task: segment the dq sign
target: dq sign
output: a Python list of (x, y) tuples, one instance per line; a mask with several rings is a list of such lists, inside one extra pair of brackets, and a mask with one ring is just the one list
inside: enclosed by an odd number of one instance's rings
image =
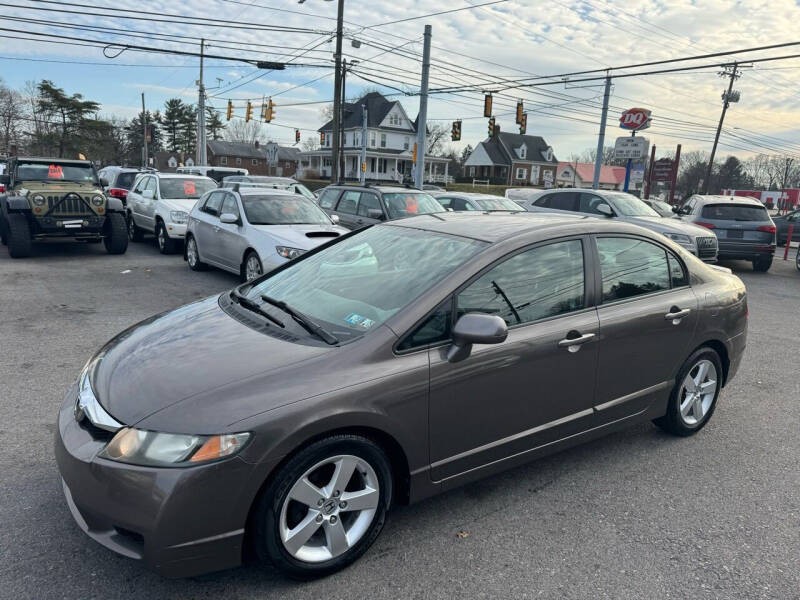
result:
[(637, 131), (648, 128), (650, 126), (651, 118), (651, 111), (643, 108), (633, 108), (623, 112), (620, 118), (620, 126), (621, 128), (633, 131)]

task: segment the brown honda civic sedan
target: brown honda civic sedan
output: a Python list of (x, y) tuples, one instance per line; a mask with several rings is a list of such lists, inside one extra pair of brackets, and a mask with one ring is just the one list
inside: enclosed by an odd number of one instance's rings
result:
[(65, 397), (58, 419), (55, 450), (67, 503), (80, 528), (104, 546), (169, 576), (186, 576), (240, 565), (246, 548), (294, 577), (307, 578), (330, 573), (358, 559), (378, 536), (391, 505), (412, 502), (648, 419), (670, 433), (686, 437), (700, 430), (712, 416), (720, 391), (738, 369), (746, 343), (747, 307), (745, 285), (727, 269), (706, 265), (660, 234), (617, 221), (552, 214), (460, 212), (418, 216), (347, 234), (233, 290), (153, 317), (119, 334), (92, 357)]

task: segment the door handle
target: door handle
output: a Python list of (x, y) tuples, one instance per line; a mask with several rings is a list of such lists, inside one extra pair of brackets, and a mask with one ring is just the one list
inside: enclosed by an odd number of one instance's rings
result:
[(691, 309), (684, 309), (680, 310), (674, 311), (669, 312), (664, 315), (664, 319), (672, 322), (677, 325), (681, 320), (690, 314)]
[(581, 346), (595, 338), (595, 333), (588, 333), (575, 338), (566, 338), (558, 342), (558, 348), (567, 348), (569, 352), (577, 352)]

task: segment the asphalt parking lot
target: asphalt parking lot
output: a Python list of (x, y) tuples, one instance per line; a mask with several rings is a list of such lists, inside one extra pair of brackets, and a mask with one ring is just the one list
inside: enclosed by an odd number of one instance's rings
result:
[(741, 371), (724, 391), (712, 421), (699, 435), (686, 439), (671, 438), (648, 423), (391, 513), (383, 533), (369, 552), (353, 566), (329, 578), (303, 585), (287, 580), (267, 566), (257, 565), (186, 580), (166, 580), (99, 546), (79, 531), (66, 507), (53, 455), (54, 420), (63, 394), (90, 354), (118, 331), (151, 315), (234, 286), (236, 277), (217, 271), (192, 273), (179, 255), (161, 256), (150, 239), (146, 244), (131, 244), (126, 255), (108, 256), (101, 245), (56, 244), (38, 247), (33, 258), (12, 261), (0, 247), (0, 557), (0, 598), (341, 598), (800, 598), (800, 379), (798, 375), (800, 275), (791, 261), (776, 260), (769, 274), (754, 274), (749, 263), (728, 263), (748, 285), (750, 318), (748, 346)]

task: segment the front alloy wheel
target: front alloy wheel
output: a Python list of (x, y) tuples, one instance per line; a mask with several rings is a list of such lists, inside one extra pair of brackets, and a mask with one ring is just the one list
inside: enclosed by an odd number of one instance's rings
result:
[(263, 271), (261, 262), (258, 256), (255, 252), (250, 252), (245, 260), (244, 273), (244, 281), (251, 281), (262, 275)]
[(798, 251), (796, 255), (796, 267), (800, 272), (800, 248), (798, 248)]

